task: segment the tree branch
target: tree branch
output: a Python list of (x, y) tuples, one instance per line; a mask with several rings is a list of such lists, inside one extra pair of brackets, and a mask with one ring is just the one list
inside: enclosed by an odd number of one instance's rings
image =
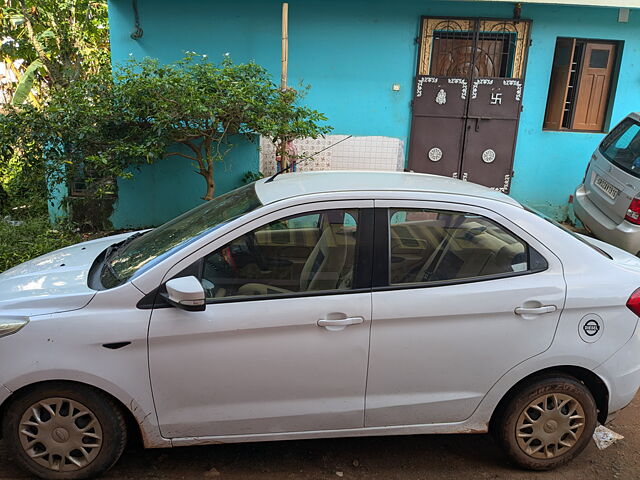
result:
[(167, 158), (171, 156), (177, 156), (181, 157), (194, 161), (198, 161), (198, 159), (196, 157), (187, 155), (179, 152), (168, 152), (163, 155), (163, 158)]
[(201, 171), (206, 170), (206, 164), (203, 159), (201, 150), (190, 141), (186, 141), (181, 142), (182, 144), (186, 146), (194, 152), (195, 156), (194, 160), (197, 161)]

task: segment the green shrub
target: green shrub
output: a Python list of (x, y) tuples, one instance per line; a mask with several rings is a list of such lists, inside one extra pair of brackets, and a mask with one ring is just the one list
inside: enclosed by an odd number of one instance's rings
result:
[(10, 225), (0, 217), (0, 272), (31, 259), (54, 250), (62, 248), (68, 245), (82, 241), (80, 236), (66, 229), (53, 229), (45, 217), (28, 218), (19, 226)]

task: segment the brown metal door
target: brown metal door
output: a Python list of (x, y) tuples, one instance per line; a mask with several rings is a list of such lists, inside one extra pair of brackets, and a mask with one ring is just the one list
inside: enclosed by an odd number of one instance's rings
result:
[(526, 48), (528, 43), (529, 21), (462, 19), (423, 18), (420, 55), (414, 95), (409, 162), (410, 169), (420, 172), (439, 174), (476, 182), (508, 192), (512, 175), (513, 156), (522, 96)]

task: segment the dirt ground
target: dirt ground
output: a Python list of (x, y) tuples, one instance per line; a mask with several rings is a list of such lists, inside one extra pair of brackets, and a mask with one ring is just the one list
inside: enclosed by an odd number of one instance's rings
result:
[[(443, 435), (363, 438), (278, 442), (151, 450), (129, 447), (117, 465), (102, 478), (141, 480), (240, 479), (244, 480), (327, 479), (425, 480), (430, 479), (587, 480), (640, 479), (640, 395), (608, 426), (626, 438), (600, 452), (592, 441), (581, 456), (568, 465), (552, 472), (537, 473), (518, 470), (509, 464), (489, 435)], [(6, 445), (0, 441), (0, 479), (7, 480), (31, 478), (13, 464), (8, 456)]]

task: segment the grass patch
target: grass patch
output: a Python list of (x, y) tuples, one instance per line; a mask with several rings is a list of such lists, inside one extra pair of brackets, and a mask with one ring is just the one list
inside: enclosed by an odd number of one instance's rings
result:
[(0, 216), (0, 272), (26, 261), (57, 249), (82, 241), (83, 239), (80, 235), (63, 228), (55, 228), (50, 225), (47, 218), (37, 217), (25, 219), (20, 226), (13, 226), (3, 221)]

